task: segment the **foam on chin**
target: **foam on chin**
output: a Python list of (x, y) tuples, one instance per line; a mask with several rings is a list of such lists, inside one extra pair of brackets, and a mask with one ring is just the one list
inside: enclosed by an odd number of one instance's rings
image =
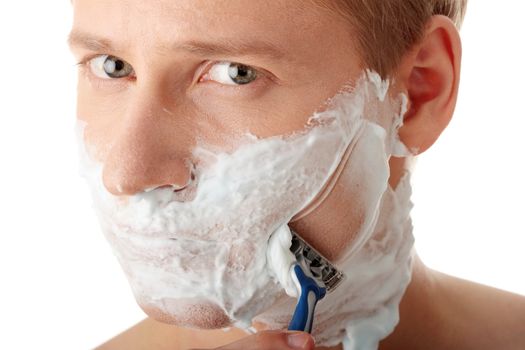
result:
[[(290, 259), (286, 257), (287, 239), (274, 240), (269, 246), (269, 237), (299, 213), (305, 210), (328, 184), (342, 160), (347, 158), (349, 170), (343, 173), (340, 180), (359, 185), (362, 190), (356, 203), (364, 210), (365, 216), (356, 240), (336, 265), (348, 275), (345, 283), (319, 303), (313, 332), (319, 345), (334, 345), (344, 340), (346, 349), (374, 349), (378, 341), (390, 333), (397, 322), (397, 306), (410, 278), (412, 238), (409, 216), (410, 208), (408, 174), (395, 192), (388, 187), (388, 158), (392, 155), (405, 156), (409, 154), (397, 137), (406, 102), (404, 97), (392, 98), (387, 96), (388, 83), (381, 80), (377, 74), (368, 71), (350, 92), (342, 92), (332, 99), (327, 110), (313, 115), (303, 131), (290, 135), (259, 139), (248, 135), (242, 145), (230, 153), (211, 151), (204, 145), (194, 150), (195, 180), (189, 187), (193, 195), (183, 201), (171, 188), (161, 188), (123, 198), (111, 195), (104, 187), (102, 181), (103, 165), (91, 159), (83, 141), (83, 125), (79, 124), (79, 141), (82, 173), (89, 182), (102, 228), (127, 276), (136, 298), (145, 310), (153, 310), (167, 319), (189, 320), (200, 317), (198, 305), (210, 305), (223, 311), (214, 322), (222, 328), (229, 321), (240, 328), (248, 328), (254, 320), (265, 322), (272, 328), (286, 328), (296, 300), (285, 295), (283, 288), (291, 285), (287, 280)], [(201, 300), (192, 307), (181, 307), (173, 300)], [(189, 321), (185, 325), (196, 326)]]

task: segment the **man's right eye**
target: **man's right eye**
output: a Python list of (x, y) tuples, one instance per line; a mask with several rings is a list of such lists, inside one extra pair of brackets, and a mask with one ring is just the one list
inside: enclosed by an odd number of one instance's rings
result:
[(133, 73), (133, 68), (130, 64), (123, 60), (117, 57), (109, 55), (100, 55), (93, 58), (89, 60), (89, 66), (92, 73), (96, 76), (103, 79), (115, 79), (127, 77)]

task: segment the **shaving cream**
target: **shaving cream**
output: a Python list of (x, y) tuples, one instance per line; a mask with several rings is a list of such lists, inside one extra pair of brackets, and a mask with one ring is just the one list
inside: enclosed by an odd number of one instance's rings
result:
[[(357, 183), (364, 189), (359, 205), (364, 209), (364, 220), (349, 248), (335, 264), (347, 277), (341, 285), (318, 304), (313, 332), (318, 345), (329, 346), (343, 342), (345, 349), (376, 349), (379, 341), (391, 332), (398, 321), (398, 304), (410, 279), (413, 241), (409, 213), (411, 207), (409, 177), (407, 173), (395, 191), (388, 186), (390, 156), (410, 156), (398, 137), (397, 132), (405, 112), (406, 99), (403, 95), (392, 97), (388, 95), (389, 83), (373, 72), (367, 72), (350, 88), (346, 88), (328, 102), (326, 110), (313, 114), (303, 131), (261, 139), (248, 134), (234, 151), (226, 153), (200, 145), (193, 150), (193, 179), (182, 192), (163, 187), (128, 196), (114, 196), (105, 189), (102, 180), (103, 165), (92, 158), (94, 151), (84, 144), (83, 122), (77, 123), (82, 175), (88, 180), (102, 229), (125, 272), (138, 303), (145, 309), (163, 315), (163, 321), (208, 328), (231, 325), (248, 329), (254, 320), (266, 323), (270, 328), (285, 329), (293, 312), (298, 292), (291, 278), (290, 267), (295, 259), (289, 250), (291, 237), (287, 225), (292, 219), (315, 209), (312, 203), (338, 174), (339, 180)], [(226, 316), (227, 321), (201, 315), (213, 309)], [(341, 175), (336, 172), (343, 161), (348, 169)]]

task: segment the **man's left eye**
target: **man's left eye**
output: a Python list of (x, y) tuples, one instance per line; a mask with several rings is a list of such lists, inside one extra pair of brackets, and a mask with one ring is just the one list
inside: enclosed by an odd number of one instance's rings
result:
[(225, 61), (223, 62), (215, 63), (201, 79), (201, 81), (206, 81), (210, 80), (227, 85), (241, 85), (248, 84), (256, 80), (259, 72), (254, 68), (249, 66), (238, 63)]

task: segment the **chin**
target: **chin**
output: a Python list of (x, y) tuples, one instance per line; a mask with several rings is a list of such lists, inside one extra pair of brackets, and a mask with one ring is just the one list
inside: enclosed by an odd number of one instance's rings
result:
[(146, 314), (157, 321), (185, 328), (208, 329), (218, 329), (232, 326), (232, 322), (220, 307), (208, 302), (194, 302), (175, 299), (165, 299), (156, 304), (138, 301), (139, 305)]

